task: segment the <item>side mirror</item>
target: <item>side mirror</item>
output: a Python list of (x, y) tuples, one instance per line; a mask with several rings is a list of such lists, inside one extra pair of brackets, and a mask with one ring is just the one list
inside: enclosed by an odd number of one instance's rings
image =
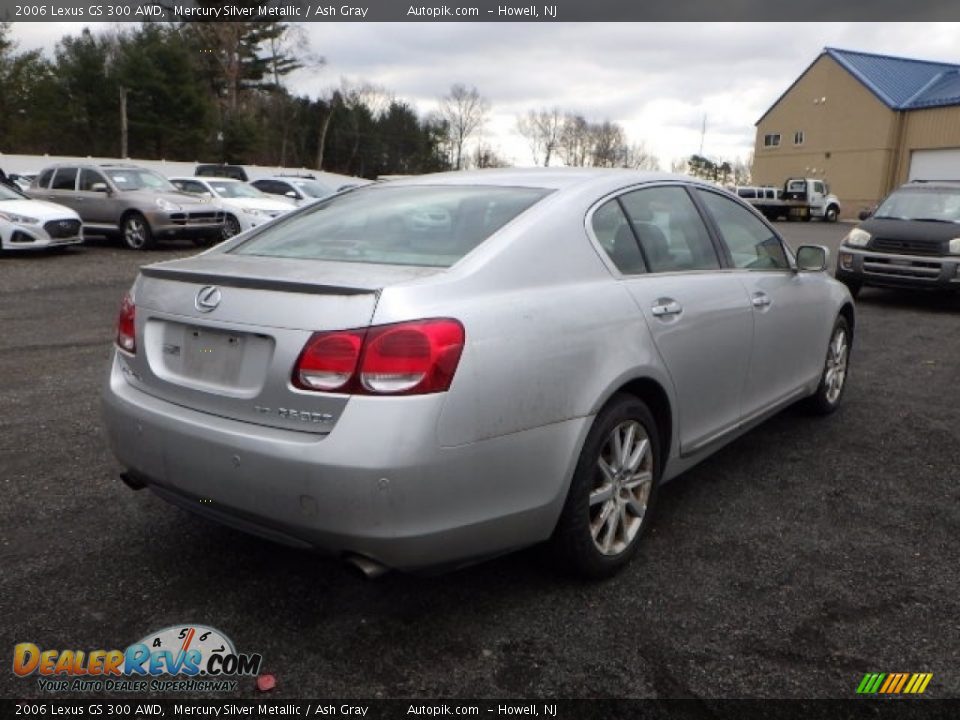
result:
[(91, 191), (96, 192), (109, 193), (109, 188), (106, 183), (100, 182), (91, 184)]
[(861, 221), (867, 220), (873, 214), (869, 209), (864, 209), (859, 212), (858, 217)]
[(295, 200), (298, 199), (298, 194), (294, 191), (289, 191), (283, 194), (287, 197)]
[(807, 272), (822, 272), (827, 268), (828, 252), (827, 247), (816, 245), (806, 245), (800, 247), (797, 251), (796, 256), (797, 270)]

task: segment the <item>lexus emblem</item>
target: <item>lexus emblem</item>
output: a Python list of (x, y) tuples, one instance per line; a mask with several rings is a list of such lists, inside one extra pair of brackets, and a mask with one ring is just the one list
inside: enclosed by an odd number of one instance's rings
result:
[(201, 312), (210, 312), (217, 308), (220, 303), (222, 298), (220, 289), (216, 286), (204, 286), (197, 294), (195, 300), (195, 308)]

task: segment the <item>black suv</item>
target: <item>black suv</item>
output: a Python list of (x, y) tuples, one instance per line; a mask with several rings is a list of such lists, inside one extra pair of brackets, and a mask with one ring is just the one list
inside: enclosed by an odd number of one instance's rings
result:
[(195, 176), (202, 177), (208, 177), (229, 178), (245, 182), (249, 179), (244, 167), (237, 165), (215, 164), (199, 164), (195, 170)]
[(861, 213), (862, 222), (845, 237), (839, 250), (836, 273), (836, 278), (846, 284), (854, 296), (865, 286), (946, 290), (960, 290), (960, 181), (915, 181), (902, 186), (891, 193), (872, 214)]

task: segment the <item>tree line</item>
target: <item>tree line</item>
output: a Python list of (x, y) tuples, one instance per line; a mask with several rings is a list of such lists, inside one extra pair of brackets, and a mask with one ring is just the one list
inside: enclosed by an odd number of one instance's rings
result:
[(7, 153), (138, 157), (188, 161), (201, 160), (249, 164), (318, 167), (333, 172), (370, 177), (428, 172), (449, 168), (448, 129), (441, 117), (421, 117), (411, 105), (374, 86), (346, 83), (316, 99), (290, 93), (284, 79), (298, 68), (319, 69), (324, 59), (310, 55), (299, 26), (276, 22), (124, 25), (97, 35), (88, 30), (61, 38), (50, 57), (38, 50), (17, 52), (9, 23), (0, 23), (0, 151)]
[[(119, 25), (106, 32), (63, 36), (49, 56), (38, 50), (17, 52), (9, 23), (0, 23), (0, 153), (126, 157), (306, 167), (371, 178), (394, 174), (415, 174), (451, 169), (509, 166), (510, 162), (482, 136), (492, 105), (476, 88), (454, 83), (433, 112), (425, 115), (384, 87), (347, 81), (315, 98), (291, 93), (285, 81), (294, 70), (320, 71), (326, 60), (311, 52), (302, 27), (284, 22), (185, 22), (163, 24)], [(516, 132), (525, 139), (535, 164), (660, 170), (659, 162), (643, 142), (632, 142), (621, 124), (607, 119), (596, 121), (557, 107), (531, 110), (517, 117)], [(721, 181), (731, 174), (739, 179), (741, 167), (696, 157), (674, 164), (672, 169)]]

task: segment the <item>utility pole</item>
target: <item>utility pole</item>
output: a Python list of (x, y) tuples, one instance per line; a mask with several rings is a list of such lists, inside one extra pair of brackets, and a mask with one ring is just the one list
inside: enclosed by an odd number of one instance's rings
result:
[(128, 89), (121, 86), (120, 89), (121, 127), (121, 148), (120, 157), (126, 159), (128, 156), (128, 132), (127, 109), (127, 99)]

